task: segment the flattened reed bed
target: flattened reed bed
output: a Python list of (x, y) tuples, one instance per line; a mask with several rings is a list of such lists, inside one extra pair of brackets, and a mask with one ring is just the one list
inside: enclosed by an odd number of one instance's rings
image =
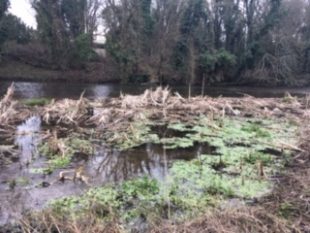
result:
[(278, 117), (283, 118), (285, 117), (297, 120), (310, 117), (310, 112), (308, 109), (306, 99), (298, 99), (293, 97), (281, 98), (255, 98), (250, 96), (246, 96), (242, 98), (220, 98), (202, 97), (184, 98), (177, 93), (173, 94), (166, 88), (159, 87), (154, 91), (150, 90), (146, 90), (144, 94), (136, 96), (128, 95), (122, 95), (118, 98), (114, 98), (91, 101), (82, 97), (78, 100), (70, 100), (66, 99), (53, 102), (41, 108), (41, 115), (46, 124), (60, 124), (66, 126), (85, 126), (89, 125), (104, 128), (113, 127), (136, 120), (143, 120), (147, 119), (151, 120), (170, 121), (177, 120), (188, 121), (202, 114), (212, 117), (219, 116), (226, 117), (224, 116), (260, 117)]
[(200, 115), (208, 115), (210, 118), (219, 116), (223, 117), (228, 116), (238, 116), (251, 118), (260, 117), (288, 118), (297, 121), (310, 118), (310, 111), (308, 98), (296, 98), (289, 95), (284, 98), (256, 98), (249, 96), (245, 96), (242, 98), (232, 98), (224, 97), (216, 98), (199, 96), (190, 98), (184, 98), (177, 93), (171, 93), (169, 89), (159, 87), (155, 90), (146, 90), (144, 94), (135, 96), (121, 94), (120, 98), (111, 98), (92, 101), (81, 96), (78, 100), (65, 99), (56, 101), (53, 100), (46, 105), (33, 107), (27, 106), (13, 98), (14, 92), (14, 84), (8, 90), (6, 94), (0, 101), (0, 127), (13, 126), (25, 120), (32, 115), (39, 115), (43, 118), (43, 123), (50, 125), (60, 125), (66, 127), (82, 127), (89, 126), (101, 128), (113, 128), (122, 127), (122, 124), (130, 123), (134, 120), (173, 121), (190, 121), (194, 118)]

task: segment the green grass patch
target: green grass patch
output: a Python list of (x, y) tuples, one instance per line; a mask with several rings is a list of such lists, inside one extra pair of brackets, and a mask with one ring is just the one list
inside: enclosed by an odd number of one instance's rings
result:
[(21, 101), (24, 105), (31, 106), (44, 106), (50, 103), (51, 101), (50, 99), (44, 98), (34, 98), (30, 99), (25, 99)]

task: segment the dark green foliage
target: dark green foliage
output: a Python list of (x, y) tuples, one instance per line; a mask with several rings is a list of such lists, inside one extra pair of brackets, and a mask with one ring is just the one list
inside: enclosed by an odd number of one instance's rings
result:
[(9, 7), (10, 3), (9, 0), (1, 0), (0, 3), (0, 21)]
[(236, 56), (224, 49), (219, 50), (212, 53), (208, 52), (203, 53), (199, 56), (198, 60), (200, 71), (202, 74), (206, 74), (208, 77), (208, 81), (220, 81), (222, 80), (217, 80), (217, 78), (220, 72), (226, 72), (230, 71), (230, 68), (234, 66), (236, 63)]
[[(127, 0), (119, 4), (108, 3), (104, 9), (103, 14), (104, 21), (107, 28), (107, 47), (108, 57), (114, 60), (117, 71), (121, 73), (122, 81), (127, 82), (136, 82), (135, 77), (148, 77), (153, 80), (161, 83), (175, 80), (189, 84), (207, 81), (215, 82), (228, 81), (266, 76), (272, 80), (279, 80), (286, 82), (290, 76), (286, 74), (292, 70), (294, 63), (283, 59), (282, 54), (274, 52), (277, 48), (273, 38), (277, 33), (277, 28), (283, 17), (283, 0), (264, 0), (238, 1), (216, 0), (211, 1), (197, 0), (155, 1), (147, 0)], [(257, 76), (255, 72), (260, 72)]]
[(35, 0), (31, 3), (36, 12), (36, 16), (38, 27), (38, 31), (39, 37), (43, 43), (47, 46), (50, 52), (50, 58), (57, 68), (63, 69), (67, 67), (68, 63), (69, 54), (71, 47), (69, 35), (66, 26), (64, 16), (62, 10), (60, 6), (61, 0)]
[(7, 34), (4, 29), (3, 20), (4, 17), (7, 10), (9, 6), (9, 0), (1, 0), (0, 3), (0, 51), (1, 53), (1, 48), (3, 43), (4, 43), (7, 38)]
[(91, 48), (92, 42), (92, 36), (85, 33), (86, 21), (86, 16), (85, 18), (87, 4), (86, 0), (40, 0), (35, 0), (31, 3), (36, 12), (36, 17), (38, 25), (38, 33), (41, 40), (48, 48), (50, 52), (50, 58), (57, 68), (64, 69), (70, 66), (81, 66), (84, 62), (88, 61), (94, 56)]
[(89, 61), (95, 58), (97, 56), (96, 55), (92, 49), (92, 40), (90, 35), (86, 34), (80, 34), (80, 35), (76, 37), (72, 54), (73, 54), (72, 62), (75, 64), (80, 64), (86, 61)]
[(21, 19), (11, 14), (7, 14), (2, 18), (1, 25), (1, 29), (2, 36), (6, 36), (6, 40), (14, 40), (18, 43), (22, 43), (22, 44), (30, 42), (30, 41), (32, 37), (32, 33), (31, 29), (26, 26), (21, 20)]
[(78, 37), (85, 32), (85, 26), (84, 21), (85, 13), (87, 5), (87, 0), (63, 0), (65, 1), (61, 1), (61, 9), (63, 16), (70, 31), (71, 36), (72, 38), (76, 38)]

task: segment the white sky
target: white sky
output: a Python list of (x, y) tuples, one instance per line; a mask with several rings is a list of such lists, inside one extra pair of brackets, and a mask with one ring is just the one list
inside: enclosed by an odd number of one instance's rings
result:
[(10, 0), (10, 7), (9, 11), (20, 18), (24, 21), (26, 25), (31, 27), (36, 28), (36, 23), (34, 10), (31, 7), (30, 0)]
[[(21, 21), (24, 21), (26, 25), (32, 27), (32, 28), (36, 28), (37, 24), (35, 18), (35, 13), (31, 6), (30, 1), (32, 0), (10, 0), (10, 7), (9, 11), (13, 14), (17, 16), (23, 20)], [(98, 35), (100, 36), (97, 36), (96, 41), (101, 43), (105, 41), (105, 38), (106, 37)], [(100, 26), (98, 29), (99, 33), (101, 31)]]

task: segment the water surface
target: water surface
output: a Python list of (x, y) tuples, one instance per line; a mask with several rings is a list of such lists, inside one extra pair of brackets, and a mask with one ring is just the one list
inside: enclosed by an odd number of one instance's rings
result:
[[(142, 94), (145, 90), (151, 86), (139, 85), (131, 85), (109, 84), (96, 84), (74, 83), (52, 82), (47, 83), (33, 82), (15, 82), (15, 89), (16, 87), (15, 97), (23, 99), (28, 98), (40, 98), (42, 97), (59, 99), (64, 98), (70, 98), (77, 99), (84, 90), (85, 92), (85, 96), (92, 99), (97, 98), (114, 97), (118, 97), (121, 92), (127, 94)], [(283, 97), (287, 91), (288, 92), (294, 95), (303, 96), (310, 93), (310, 87), (304, 88), (270, 88), (262, 87), (264, 88), (248, 87), (206, 87), (205, 94), (214, 97), (222, 96), (229, 97), (239, 97), (245, 94), (251, 95), (257, 97)], [(186, 86), (174, 86), (171, 90), (178, 91), (182, 96), (187, 96), (188, 90)], [(11, 84), (11, 82), (0, 81), (0, 96), (4, 95), (7, 89)], [(201, 95), (201, 87), (193, 87), (193, 95)]]
[[(100, 144), (93, 143), (94, 153), (91, 155), (80, 154), (73, 157), (70, 165), (64, 169), (56, 169), (50, 174), (44, 174), (38, 171), (49, 167), (47, 159), (39, 154), (38, 150), (38, 146), (42, 138), (44, 128), (39, 117), (33, 116), (17, 127), (15, 135), (15, 143), (19, 150), (17, 159), (12, 159), (11, 164), (0, 166), (0, 225), (4, 224), (21, 216), (24, 211), (29, 209), (34, 210), (40, 209), (47, 205), (53, 199), (79, 194), (91, 187), (102, 186), (109, 183), (116, 184), (126, 180), (138, 177), (147, 176), (162, 181), (168, 176), (169, 169), (173, 163), (178, 160), (191, 160), (202, 154), (211, 154), (215, 149), (208, 146), (208, 144), (195, 144), (192, 148), (172, 150), (165, 149), (163, 145), (160, 145), (148, 143), (129, 150), (123, 151)], [(67, 172), (66, 176), (72, 179), (74, 175), (74, 170), (82, 165), (89, 180), (88, 184), (79, 181), (67, 180), (64, 182), (59, 181), (59, 176), (61, 172)], [(163, 133), (168, 137), (170, 132), (161, 132), (157, 129), (158, 133)]]

